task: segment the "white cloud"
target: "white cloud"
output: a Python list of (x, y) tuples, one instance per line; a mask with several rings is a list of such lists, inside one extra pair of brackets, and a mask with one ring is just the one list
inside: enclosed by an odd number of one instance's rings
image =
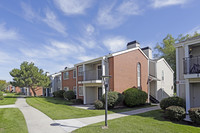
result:
[(127, 39), (121, 36), (118, 36), (114, 37), (110, 37), (104, 40), (103, 43), (111, 52), (115, 52), (123, 49), (126, 47)]
[(54, 13), (48, 9), (45, 11), (45, 13), (46, 17), (43, 19), (43, 23), (44, 22), (50, 27), (58, 32), (62, 33), (64, 35), (68, 34), (66, 33), (66, 29), (64, 25), (59, 21)]
[(3, 23), (1, 24), (0, 25), (0, 40), (14, 40), (19, 39), (20, 36), (19, 36), (18, 32), (14, 29), (8, 29), (4, 26), (7, 24)]
[(104, 5), (103, 7), (99, 9), (97, 17), (97, 23), (100, 25), (104, 26), (105, 28), (112, 29), (117, 27), (120, 26), (123, 22), (127, 20), (129, 16), (134, 15), (140, 15), (143, 11), (144, 10), (140, 9), (139, 2), (138, 4), (137, 0), (127, 0), (129, 1), (124, 1), (118, 6), (116, 6), (116, 2), (112, 3), (113, 4)]
[(135, 0), (128, 0), (126, 1), (125, 1), (119, 6), (117, 10), (121, 13), (125, 15), (138, 15), (142, 13), (144, 11), (141, 9), (140, 8), (137, 1)]
[(30, 5), (27, 4), (23, 2), (21, 2), (21, 8), (23, 9), (24, 17), (25, 19), (32, 22), (40, 18), (33, 10)]
[(90, 24), (89, 23), (86, 27), (86, 31), (88, 35), (91, 35), (95, 32), (95, 28)]
[(182, 5), (186, 4), (189, 0), (151, 0), (152, 2), (152, 7), (155, 8), (160, 8), (168, 6), (177, 5)]
[(114, 3), (112, 4), (99, 9), (97, 17), (97, 20), (98, 24), (104, 26), (106, 28), (111, 29), (117, 27), (122, 24), (123, 20), (122, 16), (117, 14), (113, 10), (115, 4)]
[(61, 11), (62, 11), (67, 15), (83, 14), (84, 14), (86, 9), (90, 7), (91, 7), (92, 3), (92, 0), (54, 0), (55, 3)]

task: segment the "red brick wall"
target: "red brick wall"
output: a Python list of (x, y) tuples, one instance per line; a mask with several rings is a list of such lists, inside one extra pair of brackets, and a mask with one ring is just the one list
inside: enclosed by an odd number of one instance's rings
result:
[[(35, 89), (36, 95), (37, 96), (42, 96), (43, 94), (43, 88), (42, 87), (38, 87)], [(31, 89), (30, 90), (30, 95), (33, 96), (34, 96), (34, 95)]]
[(76, 78), (73, 78), (73, 70), (68, 71), (69, 73), (69, 79), (65, 79), (65, 81), (63, 77), (64, 72), (62, 72), (62, 88), (64, 91), (64, 87), (69, 87), (70, 90), (73, 90), (73, 86), (76, 86)]
[(16, 93), (20, 93), (21, 92), (21, 88), (19, 87), (15, 87), (15, 91)]
[(114, 77), (115, 79), (114, 74), (114, 58), (112, 57), (110, 58), (109, 59), (109, 75), (111, 75), (111, 77), (109, 81), (109, 87), (110, 91), (114, 91)]
[(137, 88), (137, 63), (139, 62), (141, 65), (141, 87), (143, 91), (148, 92), (147, 90), (148, 88), (147, 84), (148, 76), (148, 61), (144, 55), (139, 50), (136, 50), (129, 52), (119, 55), (113, 57), (113, 59), (111, 58), (108, 60), (110, 61), (109, 65), (110, 69), (109, 70), (112, 77), (110, 80), (110, 87), (113, 92), (113, 87), (115, 91), (122, 93), (125, 90), (131, 87), (136, 86)]

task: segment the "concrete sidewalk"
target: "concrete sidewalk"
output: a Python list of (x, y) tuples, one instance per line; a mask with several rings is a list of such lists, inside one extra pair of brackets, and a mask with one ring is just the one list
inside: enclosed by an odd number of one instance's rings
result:
[(0, 108), (15, 108), (17, 107), (13, 104), (9, 105), (0, 105)]
[(24, 98), (18, 98), (15, 104), (16, 104), (16, 108), (17, 106), (21, 111), (23, 114), (25, 118), (29, 133), (65, 133), (65, 131), (60, 127), (55, 125), (55, 122), (47, 116), (38, 110), (30, 106), (26, 103), (26, 99)]
[[(71, 132), (79, 128), (92, 124), (104, 121), (105, 119), (105, 115), (102, 115), (98, 116), (82, 118), (73, 119), (59, 120), (55, 120), (56, 123), (62, 127), (65, 131), (70, 132)], [(114, 119), (126, 116), (138, 114), (143, 113), (154, 110), (160, 109), (160, 107), (158, 106), (153, 106), (155, 107), (143, 108), (134, 110), (120, 113), (109, 114), (108, 116), (108, 120)]]

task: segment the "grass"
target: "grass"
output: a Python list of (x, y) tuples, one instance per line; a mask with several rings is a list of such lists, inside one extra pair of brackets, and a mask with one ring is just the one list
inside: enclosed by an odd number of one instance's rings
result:
[(0, 105), (4, 105), (15, 104), (16, 100), (16, 97), (19, 97), (14, 94), (16, 93), (3, 93), (8, 95), (4, 96), (4, 99), (2, 100), (0, 100)]
[[(66, 119), (78, 118), (95, 116), (100, 115), (104, 115), (105, 110), (89, 110), (81, 109), (67, 105), (68, 104), (73, 104), (65, 100), (57, 99), (50, 97), (46, 98), (38, 97), (30, 97), (26, 99), (26, 102), (30, 105), (34, 107), (47, 115), (51, 118), (55, 120)], [(128, 111), (133, 110), (138, 108), (124, 108), (122, 109), (114, 109), (107, 112), (110, 113), (114, 113)], [(149, 105), (147, 106), (137, 107), (140, 108), (145, 107), (149, 107)]]
[(79, 129), (74, 131), (76, 133), (96, 133), (94, 132), (103, 133), (121, 133), (125, 132), (144, 133), (199, 133), (200, 131), (200, 127), (195, 127), (191, 125), (187, 125), (184, 123), (175, 123), (167, 120), (163, 118), (163, 112), (160, 110), (155, 110), (157, 111), (152, 111), (141, 114), (124, 117), (108, 121), (108, 129), (102, 129), (102, 127), (104, 124), (104, 122), (93, 124)]
[(22, 113), (21, 113), (19, 109), (15, 108), (2, 108), (4, 109), (0, 109), (0, 132), (3, 133), (28, 133), (28, 132), (25, 120)]

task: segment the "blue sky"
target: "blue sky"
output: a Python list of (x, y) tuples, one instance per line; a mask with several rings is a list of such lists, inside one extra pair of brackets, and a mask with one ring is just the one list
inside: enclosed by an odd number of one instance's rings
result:
[(105, 55), (109, 53), (125, 49), (128, 42), (135, 40), (141, 43), (141, 47), (149, 46), (153, 48), (157, 42), (161, 42), (164, 37), (169, 33), (176, 37), (180, 34), (191, 34), (195, 31), (200, 32), (200, 19), (199, 15), (200, 9), (199, 7), (200, 1), (198, 0), (116, 0), (49, 0), (1, 0), (0, 3), (0, 79), (4, 79), (8, 81), (13, 80), (9, 73), (13, 68), (19, 68), (19, 65), (24, 61), (34, 62), (36, 66), (52, 73), (58, 72), (66, 67), (71, 67), (75, 64), (86, 60)]

